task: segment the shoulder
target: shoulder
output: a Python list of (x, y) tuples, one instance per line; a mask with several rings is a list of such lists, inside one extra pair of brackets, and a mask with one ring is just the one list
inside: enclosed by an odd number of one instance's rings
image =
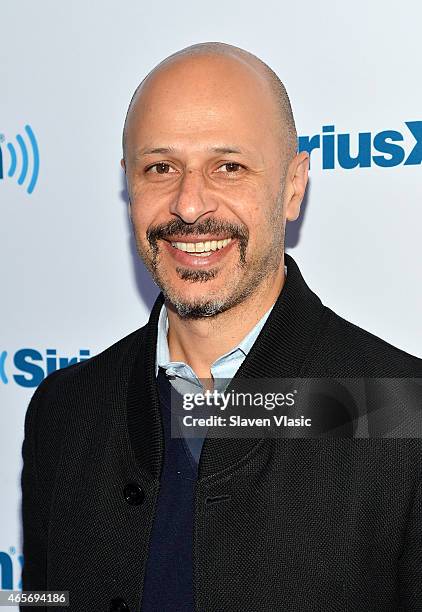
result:
[(69, 411), (76, 413), (81, 412), (91, 403), (100, 405), (107, 399), (116, 380), (129, 376), (132, 365), (141, 346), (147, 325), (127, 335), (88, 360), (74, 364), (51, 373), (45, 378), (37, 388), (31, 399), (27, 412), (27, 420), (34, 424), (37, 420), (37, 430), (48, 431), (49, 423), (61, 420), (68, 416)]
[(86, 379), (95, 382), (96, 377), (100, 377), (104, 383), (107, 377), (112, 377), (120, 368), (130, 364), (133, 360), (141, 346), (146, 327), (145, 326), (132, 332), (97, 354), (87, 360), (72, 365), (55, 372), (47, 377), (41, 385), (50, 390), (62, 383), (71, 384), (83, 383)]
[(422, 377), (422, 359), (410, 354), (379, 337), (340, 316), (329, 308), (325, 307), (326, 311), (323, 325), (313, 348), (312, 361), (321, 370), (335, 376), (415, 377)]

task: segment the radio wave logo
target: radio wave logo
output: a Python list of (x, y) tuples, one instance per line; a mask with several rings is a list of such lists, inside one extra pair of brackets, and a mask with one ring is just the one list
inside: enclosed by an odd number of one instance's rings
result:
[[(5, 142), (5, 138), (4, 134), (0, 134), (0, 180), (4, 179), (6, 171), (9, 178), (16, 178), (18, 185), (23, 185), (28, 178), (26, 190), (28, 194), (32, 193), (37, 183), (39, 172), (39, 167), (40, 161), (39, 154), (39, 150), (36, 137), (30, 125), (25, 125), (24, 128), (26, 135), (26, 139), (20, 134), (16, 134), (16, 143), (12, 142)], [(5, 152), (7, 148), (9, 159), (9, 164), (7, 170), (5, 169), (6, 157)]]

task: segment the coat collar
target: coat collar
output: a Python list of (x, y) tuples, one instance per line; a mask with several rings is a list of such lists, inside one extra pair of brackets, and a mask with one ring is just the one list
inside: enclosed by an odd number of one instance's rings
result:
[[(326, 309), (317, 296), (306, 284), (294, 259), (285, 253), (285, 263), (287, 267), (287, 277), (282, 290), (264, 326), (249, 353), (236, 373), (233, 382), (240, 378), (276, 378), (282, 376), (288, 378), (300, 375)], [(155, 360), (158, 318), (165, 297), (160, 293), (152, 309), (148, 323), (143, 329), (144, 335), (130, 376), (127, 400), (127, 415), (129, 434), (132, 448), (139, 466), (155, 479), (159, 479), (163, 461), (164, 442), (155, 372)], [(260, 440), (236, 438), (205, 438), (198, 470), (198, 479), (206, 478), (236, 463), (249, 453)]]

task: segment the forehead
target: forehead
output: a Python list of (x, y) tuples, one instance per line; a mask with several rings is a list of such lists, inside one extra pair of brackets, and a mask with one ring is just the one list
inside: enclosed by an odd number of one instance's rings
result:
[(126, 135), (127, 147), (154, 146), (161, 142), (172, 145), (178, 142), (206, 147), (217, 141), (226, 140), (243, 143), (245, 147), (264, 147), (274, 143), (277, 119), (277, 109), (274, 95), (270, 87), (268, 79), (261, 69), (237, 58), (218, 56), (200, 56), (173, 60), (157, 69), (144, 81), (133, 101), (127, 118)]

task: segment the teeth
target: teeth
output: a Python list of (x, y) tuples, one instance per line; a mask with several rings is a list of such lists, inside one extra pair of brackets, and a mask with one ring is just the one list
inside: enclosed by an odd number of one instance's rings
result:
[(212, 251), (218, 250), (225, 247), (231, 242), (232, 238), (227, 238), (227, 239), (215, 241), (215, 240), (195, 243), (191, 242), (171, 242), (172, 246), (180, 250), (191, 253), (200, 254), (204, 256)]

